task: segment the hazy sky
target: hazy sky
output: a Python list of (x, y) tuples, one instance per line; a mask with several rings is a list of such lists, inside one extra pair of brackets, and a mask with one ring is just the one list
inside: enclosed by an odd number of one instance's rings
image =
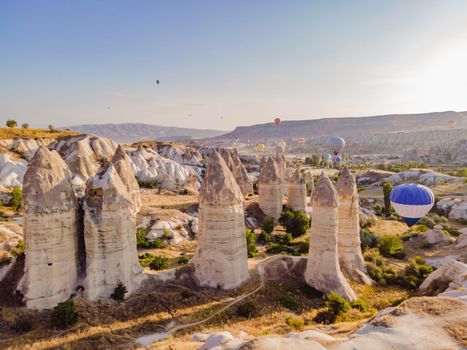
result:
[(35, 126), (135, 122), (184, 127), (228, 129), (238, 126), (271, 121), (276, 116), (286, 119), (306, 119), (336, 116), (353, 116), (450, 110), (467, 110), (467, 1), (430, 0), (346, 1), (201, 0), (53, 1), (0, 0), (0, 123), (10, 117)]

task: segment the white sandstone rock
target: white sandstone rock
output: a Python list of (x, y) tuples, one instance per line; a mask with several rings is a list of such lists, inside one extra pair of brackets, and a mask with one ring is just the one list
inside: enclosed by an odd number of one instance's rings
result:
[(198, 240), (198, 246), (194, 257), (195, 275), (201, 285), (227, 289), (237, 287), (248, 279), (247, 254), (243, 206), (243, 195), (235, 179), (222, 158), (218, 153), (214, 152), (209, 159), (206, 174), (200, 190), (199, 198), (198, 225), (199, 229)]
[(306, 210), (306, 185), (305, 181), (302, 176), (298, 168), (290, 179), (289, 177), (288, 185), (287, 206), (293, 209), (303, 211), (305, 214)]
[(134, 207), (131, 197), (114, 166), (110, 164), (106, 170), (89, 179), (86, 185), (86, 192), (84, 204), (84, 223), (86, 255), (86, 276), (83, 284), (85, 289), (84, 294), (87, 299), (92, 300), (107, 298), (111, 295), (119, 282), (124, 283), (130, 295), (138, 286), (140, 276), (133, 271), (140, 271), (136, 247), (136, 238), (135, 233), (136, 227)]
[(25, 273), (19, 287), (24, 295), (27, 307), (34, 309), (44, 309), (51, 308), (70, 297), (77, 284), (78, 272), (78, 245), (77, 202), (70, 179), (71, 175), (66, 164), (55, 151), (50, 151), (42, 145), (36, 153), (29, 165), (24, 178), (23, 190), (24, 202), (24, 234), (26, 246)]
[[(441, 266), (431, 273), (423, 282), (419, 287), (419, 291), (424, 294), (433, 294), (433, 292), (441, 292), (446, 290), (448, 286), (455, 290), (456, 286), (454, 285), (451, 287), (450, 284), (455, 281), (459, 279), (464, 280), (467, 275), (467, 265), (461, 262), (451, 259), (446, 262)], [(444, 287), (443, 290), (439, 289)]]
[(270, 156), (262, 169), (258, 179), (259, 183), (259, 207), (264, 213), (264, 214), (277, 220), (279, 218), (282, 211), (282, 196), (280, 171), (274, 159)]
[(323, 173), (320, 177), (314, 191), (312, 200), (313, 206), (313, 210), (310, 239), (311, 241), (308, 256), (307, 265), (304, 277), (307, 284), (324, 293), (336, 292), (347, 300), (354, 300), (356, 296), (341, 271), (338, 258), (338, 248), (337, 244), (338, 234), (338, 195), (332, 183)]
[(371, 284), (372, 282), (368, 275), (366, 266), (361, 249), (359, 215), (359, 205), (357, 189), (355, 179), (346, 167), (341, 173), (336, 185), (336, 189), (339, 197), (338, 214), (338, 234), (337, 238), (340, 267), (345, 276), (360, 283)]
[(424, 234), (424, 237), (427, 242), (428, 243), (434, 245), (444, 244), (448, 243), (447, 244), (455, 242), (455, 239), (443, 233), (443, 227), (440, 225), (435, 225), (434, 229), (426, 231)]

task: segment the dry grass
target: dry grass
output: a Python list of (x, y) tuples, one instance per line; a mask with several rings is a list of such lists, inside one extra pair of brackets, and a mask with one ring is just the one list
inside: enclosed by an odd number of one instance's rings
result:
[(63, 130), (59, 130), (52, 132), (48, 130), (44, 129), (34, 129), (30, 128), (26, 129), (20, 128), (0, 128), (0, 139), (5, 139), (22, 138), (26, 139), (35, 138), (52, 138), (54, 139), (59, 137), (72, 136), (80, 134), (74, 131)]
[(408, 226), (404, 223), (392, 220), (376, 220), (378, 221), (374, 225), (369, 228), (369, 230), (379, 236), (390, 235), (402, 235), (408, 230)]

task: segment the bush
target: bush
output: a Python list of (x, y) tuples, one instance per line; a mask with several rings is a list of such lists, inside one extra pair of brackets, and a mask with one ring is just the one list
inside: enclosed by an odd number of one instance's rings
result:
[(261, 227), (264, 232), (268, 234), (270, 234), (273, 232), (274, 228), (274, 220), (271, 218), (267, 218), (263, 223)]
[(340, 316), (346, 314), (351, 308), (350, 304), (342, 297), (338, 294), (334, 292), (331, 293), (326, 295), (326, 297), (325, 306), (336, 316)]
[(17, 126), (17, 122), (15, 120), (9, 119), (6, 122), (6, 126), (9, 128), (13, 128)]
[(247, 246), (248, 257), (251, 258), (256, 256), (257, 250), (255, 240), (256, 242), (256, 236), (254, 232), (248, 229), (245, 230)]
[(360, 232), (361, 247), (362, 251), (365, 251), (370, 248), (375, 248), (378, 244), (379, 240), (378, 236), (367, 229), (361, 229)]
[(363, 312), (367, 311), (369, 307), (368, 306), (367, 302), (364, 300), (359, 298), (351, 302), (350, 303), (351, 308), (356, 309), (362, 312)]
[(280, 297), (278, 301), (279, 301), (280, 305), (290, 310), (294, 311), (298, 311), (299, 307), (299, 302), (292, 296), (288, 295), (284, 295)]
[(137, 248), (143, 248), (147, 249), (156, 248), (163, 248), (167, 246), (167, 243), (159, 238), (155, 238), (152, 240), (148, 240), (146, 237), (149, 232), (149, 230), (148, 229), (143, 227), (138, 227), (136, 232)]
[(24, 123), (20, 126), (24, 129), (28, 129), (29, 128), (29, 124), (28, 123)]
[(15, 332), (20, 333), (26, 332), (30, 331), (33, 327), (33, 324), (29, 316), (28, 318), (27, 315), (22, 315), (17, 318), (16, 318), (12, 327)]
[(177, 263), (180, 265), (187, 265), (189, 261), (189, 260), (186, 256), (182, 256), (178, 259)]
[(292, 235), (289, 233), (281, 235), (279, 235), (275, 236), (275, 241), (280, 244), (287, 245), (291, 243), (292, 239)]
[(120, 301), (124, 300), (125, 296), (125, 295), (128, 291), (125, 285), (121, 282), (119, 282), (115, 288), (113, 293), (112, 293), (110, 297), (115, 300), (119, 300)]
[(266, 232), (263, 229), (258, 236), (258, 237), (257, 241), (261, 243), (265, 244), (270, 242), (272, 237), (271, 238), (271, 234)]
[(371, 262), (366, 263), (368, 273), (372, 279), (376, 282), (381, 285), (398, 285), (398, 275), (396, 270), (392, 266), (388, 266), (383, 264), (379, 266)]
[(252, 317), (258, 314), (258, 310), (254, 302), (250, 301), (248, 301), (238, 306), (236, 311), (237, 315), (241, 317), (248, 318)]
[(14, 186), (12, 191), (11, 193), (11, 197), (8, 204), (15, 212), (18, 212), (21, 207), (22, 203), (22, 189), (18, 186)]
[(149, 264), (150, 269), (153, 270), (162, 270), (167, 269), (170, 267), (169, 260), (167, 257), (163, 256), (154, 256)]
[(381, 238), (378, 244), (378, 248), (381, 254), (386, 257), (393, 257), (398, 259), (402, 259), (406, 256), (403, 250), (403, 241), (399, 236), (395, 235), (386, 235)]
[(302, 331), (304, 327), (305, 323), (304, 319), (300, 317), (294, 316), (296, 317), (287, 317), (286, 322), (287, 325), (292, 328), (299, 331)]
[(16, 247), (11, 250), (11, 254), (14, 256), (19, 256), (24, 255), (25, 249), (25, 244), (23, 240), (19, 240), (16, 246)]
[(70, 300), (60, 303), (53, 309), (50, 320), (52, 327), (57, 328), (63, 329), (71, 325), (75, 324), (78, 320), (78, 313), (75, 306), (74, 302), (70, 298)]
[(287, 233), (291, 233), (293, 237), (298, 237), (306, 233), (310, 227), (311, 221), (306, 214), (299, 210), (289, 210), (282, 212), (279, 221), (281, 225), (285, 227)]
[(413, 290), (417, 289), (420, 285), (433, 270), (433, 267), (427, 265), (424, 259), (419, 256), (415, 256), (411, 261), (409, 265), (408, 264), (400, 277), (399, 282), (403, 287)]

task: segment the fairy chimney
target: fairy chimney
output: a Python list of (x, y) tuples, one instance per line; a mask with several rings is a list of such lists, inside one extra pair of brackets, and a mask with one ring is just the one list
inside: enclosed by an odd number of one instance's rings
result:
[(346, 277), (358, 282), (367, 284), (371, 284), (371, 280), (367, 272), (361, 249), (359, 218), (359, 206), (357, 190), (355, 179), (348, 169), (344, 168), (340, 175), (336, 185), (336, 189), (339, 197), (338, 214), (338, 245), (339, 261), (342, 271)]
[(313, 207), (310, 240), (310, 245), (305, 276), (306, 283), (312, 287), (324, 293), (336, 292), (347, 300), (353, 300), (357, 297), (342, 273), (339, 265), (337, 239), (338, 225), (338, 195), (331, 181), (322, 173), (315, 188), (313, 195), (312, 202)]
[(89, 300), (94, 300), (108, 298), (120, 281), (126, 286), (129, 295), (138, 287), (140, 274), (143, 270), (139, 264), (136, 246), (134, 205), (130, 194), (114, 166), (110, 163), (107, 168), (91, 178), (87, 180), (84, 204), (84, 231), (86, 254), (86, 276), (83, 284), (85, 297)]
[(41, 146), (29, 164), (23, 182), (24, 223), (25, 255), (25, 273), (18, 288), (23, 294), (27, 307), (34, 309), (44, 309), (51, 308), (69, 298), (77, 285), (78, 273), (78, 234), (77, 211), (78, 206), (71, 182), (71, 174), (66, 163), (62, 159), (56, 151), (49, 151), (46, 147)]
[(215, 151), (209, 158), (207, 169), (199, 194), (198, 227), (198, 245), (194, 259), (195, 275), (202, 286), (218, 287), (224, 289), (236, 288), (248, 279), (247, 253), (244, 218), (243, 195), (233, 175), (220, 155)]
[(270, 157), (262, 169), (258, 179), (259, 185), (259, 206), (264, 214), (277, 220), (279, 218), (282, 211), (281, 173), (274, 159)]
[(293, 176), (289, 178), (288, 187), (287, 206), (293, 209), (301, 211), (305, 213), (306, 207), (306, 186), (305, 181), (299, 169), (297, 169), (293, 175)]

